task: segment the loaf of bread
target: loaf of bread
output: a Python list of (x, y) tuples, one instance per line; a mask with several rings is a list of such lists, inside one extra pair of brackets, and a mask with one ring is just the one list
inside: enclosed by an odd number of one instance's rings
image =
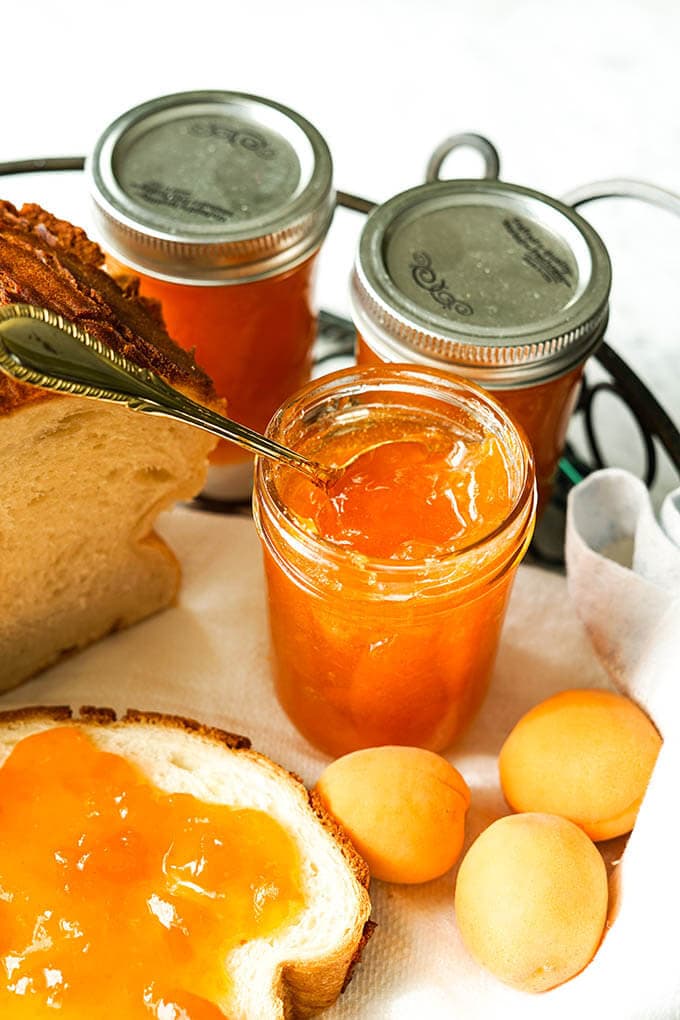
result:
[[(48, 392), (17, 383), (0, 371), (0, 689), (9, 688), (58, 660), (61, 656), (168, 606), (177, 593), (181, 573), (174, 555), (152, 530), (157, 514), (178, 500), (192, 498), (201, 488), (214, 438), (192, 427), (133, 412), (122, 406)], [(120, 284), (103, 270), (104, 254), (82, 231), (31, 204), (18, 211), (8, 202), (0, 202), (0, 304), (25, 302), (49, 308), (82, 327), (141, 366), (152, 369), (199, 402), (220, 408), (210, 381), (197, 367), (192, 355), (175, 345), (164, 329), (158, 310), (137, 296), (134, 278)]]
[[(302, 893), (302, 908), (264, 937), (241, 940), (221, 961), (201, 958), (201, 972), (225, 968), (224, 990), (216, 1004), (228, 1020), (279, 1020), (312, 1016), (335, 1001), (346, 982), (371, 931), (367, 868), (347, 838), (298, 779), (267, 758), (251, 750), (247, 740), (181, 718), (131, 711), (118, 722), (110, 710), (83, 708), (76, 719), (68, 708), (36, 708), (0, 713), (0, 769), (18, 743), (29, 736), (65, 726), (80, 729), (99, 750), (121, 756), (163, 794), (190, 794), (204, 804), (255, 809), (277, 822), (293, 840), (299, 851), (298, 880)], [(49, 802), (32, 785), (30, 797), (3, 804), (6, 831), (16, 824), (15, 812), (20, 812), (22, 832), (29, 826), (35, 846), (45, 838), (49, 850), (57, 822), (45, 833), (40, 829), (43, 816), (58, 813), (58, 797), (50, 787)], [(69, 996), (77, 994), (77, 963), (66, 972), (62, 962), (43, 993), (26, 977), (35, 1016), (42, 1015), (41, 997), (64, 992), (58, 1012), (65, 1020), (114, 1015), (100, 1012), (99, 998), (86, 1013), (73, 1013)], [(30, 926), (36, 904), (26, 907), (34, 887), (45, 889), (44, 857), (37, 857), (37, 876), (31, 873), (31, 854), (22, 857), (22, 869), (9, 876), (2, 872), (4, 859), (11, 873), (15, 858), (0, 855), (0, 882), (11, 905), (12, 881), (26, 891), (19, 909), (25, 915), (22, 923)], [(150, 919), (145, 914), (123, 936), (129, 963), (141, 988), (150, 977), (139, 965), (145, 959), (142, 927)], [(72, 824), (69, 816), (65, 828), (77, 838), (76, 867), (87, 869), (93, 835), (104, 840), (98, 821)], [(84, 776), (76, 803), (84, 819), (99, 818), (93, 765)], [(68, 882), (69, 928), (57, 927), (60, 942), (77, 926), (85, 925), (79, 913), (78, 886), (57, 870), (58, 881)], [(150, 851), (129, 820), (135, 816), (123, 811), (126, 844), (136, 847), (135, 858), (147, 859)], [(119, 954), (95, 993), (104, 997), (110, 980), (125, 982)], [(5, 990), (24, 965), (17, 956), (12, 969), (0, 979), (0, 1003), (16, 999)], [(95, 917), (106, 918), (111, 906), (97, 900), (97, 886), (89, 886), (87, 909), (96, 909)], [(47, 939), (33, 948), (47, 960), (60, 950)], [(44, 962), (25, 956), (30, 973), (42, 973)], [(116, 803), (132, 803), (128, 790), (119, 784)], [(162, 1007), (154, 1016), (175, 1017), (186, 1014)], [(4, 931), (6, 950), (12, 937), (10, 916)], [(58, 857), (66, 862), (71, 844), (63, 843)], [(12, 773), (11, 790), (26, 779)], [(115, 766), (98, 770), (99, 783)], [(109, 878), (116, 863), (109, 860), (104, 873)], [(166, 855), (159, 881), (167, 880)], [(238, 859), (237, 848), (232, 847), (227, 860)], [(197, 1008), (195, 1016), (218, 1016)], [(179, 959), (186, 959), (187, 948), (181, 947)], [(44, 759), (44, 749), (38, 756), (39, 769)], [(268, 841), (266, 852), (276, 853)], [(161, 902), (166, 893), (151, 898)], [(140, 1002), (139, 1015), (147, 1013)], [(182, 839), (181, 831), (170, 840)], [(90, 928), (81, 929), (87, 939)]]

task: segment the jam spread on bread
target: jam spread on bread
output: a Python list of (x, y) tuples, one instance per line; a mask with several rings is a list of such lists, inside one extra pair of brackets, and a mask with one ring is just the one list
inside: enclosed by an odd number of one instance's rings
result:
[(24, 738), (14, 748), (0, 770), (0, 1016), (5, 1020), (40, 1020), (57, 1016), (72, 1020), (120, 1017), (126, 1020), (218, 1020), (225, 1015), (218, 1006), (229, 986), (228, 953), (252, 939), (267, 939), (295, 920), (304, 907), (299, 848), (289, 833), (265, 812), (200, 801), (187, 793), (163, 793), (124, 757), (102, 751), (77, 727), (58, 726)]

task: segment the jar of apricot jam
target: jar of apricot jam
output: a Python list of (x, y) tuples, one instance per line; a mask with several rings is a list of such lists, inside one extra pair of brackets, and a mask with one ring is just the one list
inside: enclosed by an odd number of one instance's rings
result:
[(599, 344), (607, 322), (611, 272), (607, 250), (595, 230), (570, 207), (536, 191), (492, 179), (435, 181), (399, 194), (377, 208), (367, 220), (359, 244), (351, 286), (353, 316), (358, 335), (357, 357), (360, 364), (400, 362), (436, 367), (471, 379), (494, 393), (524, 429), (534, 449), (540, 505), (548, 501), (557, 464), (563, 448), (569, 418), (577, 400), (584, 363)]
[(268, 427), (269, 436), (322, 463), (340, 468), (331, 486), (318, 486), (293, 469), (260, 459), (256, 473), (254, 514), (264, 551), (276, 688), (281, 704), (302, 734), (332, 756), (375, 744), (407, 744), (440, 751), (452, 743), (478, 708), (489, 681), (512, 581), (532, 534), (535, 512), (534, 464), (527, 442), (498, 401), (475, 385), (426, 367), (349, 368), (311, 383), (279, 410)]
[[(160, 300), (168, 331), (179, 344), (196, 351), (197, 360), (213, 379), (218, 393), (228, 399), (228, 414), (234, 419), (262, 432), (276, 408), (309, 378), (316, 320), (312, 291), (315, 257), (330, 225), (334, 205), (331, 156), (320, 133), (300, 115), (273, 101), (235, 92), (212, 91), (177, 94), (154, 99), (125, 113), (103, 132), (88, 163), (96, 224), (114, 271), (131, 270), (140, 277), (140, 294)], [(252, 482), (252, 458), (233, 445), (221, 440), (214, 454), (204, 495), (220, 498), (240, 498), (248, 495)]]

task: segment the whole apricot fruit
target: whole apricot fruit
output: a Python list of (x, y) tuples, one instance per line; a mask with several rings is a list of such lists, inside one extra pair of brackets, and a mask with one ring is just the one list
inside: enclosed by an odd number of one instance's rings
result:
[(394, 883), (418, 883), (428, 881), (445, 873), (456, 861), (463, 845), (465, 817), (470, 801), (469, 789), (459, 772), (441, 756), (420, 748), (397, 746), (383, 746), (352, 752), (331, 763), (320, 777), (316, 789), (327, 809), (344, 827), (375, 878)]
[(635, 703), (623, 696), (605, 690), (568, 690), (552, 697), (531, 709), (516, 725), (504, 743), (499, 756), (500, 779), (505, 798), (514, 810), (556, 813), (576, 823), (594, 840), (605, 840), (628, 832), (632, 829), (661, 745), (661, 738), (651, 722)]
[(591, 840), (575, 824), (555, 815), (531, 813), (503, 817), (487, 828), (470, 847), (459, 869), (455, 894), (455, 910), (461, 937), (472, 956), (502, 981), (526, 992), (542, 992), (572, 978), (590, 962), (600, 943), (607, 915), (608, 890), (605, 863)]

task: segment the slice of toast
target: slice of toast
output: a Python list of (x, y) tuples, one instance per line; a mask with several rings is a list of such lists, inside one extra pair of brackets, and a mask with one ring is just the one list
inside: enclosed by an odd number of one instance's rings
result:
[[(299, 779), (249, 747), (249, 740), (178, 717), (130, 710), (119, 722), (111, 710), (83, 708), (75, 719), (70, 708), (28, 708), (0, 713), (0, 767), (20, 740), (53, 727), (75, 726), (85, 733), (97, 749), (122, 756), (159, 790), (171, 794), (190, 794), (202, 802), (263, 811), (291, 835), (300, 851), (299, 879), (304, 897), (301, 911), (266, 938), (256, 938), (232, 949), (224, 961), (228, 975), (223, 999), (216, 1004), (228, 1020), (278, 1020), (313, 1016), (334, 1002), (347, 981), (371, 930), (367, 868), (341, 829), (328, 816), (314, 794), (309, 794)], [(63, 1020), (76, 1020), (66, 1009), (58, 1011)], [(100, 1003), (94, 1004), (90, 1016), (99, 1016)], [(0, 979), (0, 1003), (3, 993), (4, 974)]]
[[(173, 601), (180, 585), (180, 568), (173, 554), (152, 529), (157, 515), (177, 500), (191, 498), (201, 489), (207, 469), (207, 456), (217, 440), (190, 426), (133, 412), (123, 406), (48, 392), (16, 382), (0, 371), (0, 690), (14, 686), (68, 653), (162, 609)], [(0, 201), (0, 304), (23, 302), (44, 306), (76, 323), (137, 364), (154, 371), (201, 403), (222, 409), (209, 379), (196, 365), (192, 355), (174, 344), (164, 329), (159, 312), (137, 296), (135, 279), (118, 283), (101, 268), (105, 256), (83, 231), (31, 204), (19, 209)]]

